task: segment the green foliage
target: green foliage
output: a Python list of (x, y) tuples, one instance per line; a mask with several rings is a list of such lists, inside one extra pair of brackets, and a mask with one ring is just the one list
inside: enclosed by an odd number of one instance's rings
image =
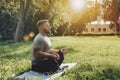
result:
[(119, 15), (120, 15), (120, 7), (119, 3), (120, 5), (120, 0), (103, 0), (103, 4), (104, 14), (104, 18), (105, 20), (109, 20), (114, 22), (117, 23)]
[[(55, 80), (119, 80), (120, 78), (120, 60), (119, 55), (120, 57), (120, 51), (119, 46), (120, 48), (119, 42), (120, 44), (120, 39), (119, 37), (109, 36), (105, 36), (97, 37), (99, 36), (95, 36), (93, 37), (51, 37), (51, 38), (53, 45), (53, 49), (59, 49), (64, 47), (68, 48), (69, 52), (65, 56), (65, 58), (64, 62), (70, 63), (71, 62), (77, 62), (77, 65), (73, 68), (71, 70), (67, 71), (60, 77)], [(18, 75), (19, 74), (30, 69), (31, 69), (31, 64), (32, 46), (32, 42), (23, 42), (19, 43), (9, 42), (0, 42), (0, 79), (2, 80), (6, 80), (8, 79), (14, 74)]]
[[(66, 35), (75, 35), (76, 33), (79, 34), (84, 30), (85, 26), (86, 23), (91, 21), (96, 20), (97, 15), (99, 15), (99, 9), (100, 5), (98, 4), (96, 4), (92, 7), (88, 9), (86, 9), (80, 12), (74, 14), (74, 11), (71, 11), (71, 10), (68, 5), (69, 5), (69, 0), (32, 0), (31, 6), (30, 7), (28, 11), (29, 11), (27, 17), (28, 15), (28, 19), (25, 22), (25, 27), (23, 31), (24, 36), (25, 35), (31, 33), (29, 32), (34, 32), (36, 35), (38, 32), (36, 25), (37, 21), (41, 19), (47, 19), (49, 20), (52, 27), (52, 31), (53, 35), (63, 35), (66, 31)], [(18, 0), (1, 0), (0, 3), (0, 22), (1, 20), (0, 27), (0, 34), (2, 35), (2, 39), (5, 40), (13, 39), (13, 38), (16, 28), (18, 21), (20, 1)], [(109, 11), (108, 9), (107, 11)]]
[[(55, 34), (57, 33), (57, 27), (59, 27), (59, 26), (64, 24), (68, 22), (70, 16), (69, 16), (67, 8), (67, 0), (66, 1), (62, 0), (33, 0), (29, 11), (28, 18), (25, 22), (25, 26), (24, 31), (23, 30), (24, 35), (29, 34), (31, 32), (38, 33), (38, 31), (36, 27), (36, 24), (38, 20), (43, 19), (47, 19), (49, 20), (52, 27), (53, 27), (52, 31), (54, 35)], [(5, 40), (13, 39), (13, 38), (17, 24), (19, 14), (20, 2), (19, 0), (1, 0), (0, 3), (0, 22), (1, 20), (0, 27), (0, 34), (2, 35), (2, 39)]]
[(36, 26), (37, 21), (41, 19), (48, 19), (53, 29), (52, 28), (52, 33), (55, 34), (57, 33), (57, 28), (61, 25), (66, 24), (64, 23), (68, 22), (69, 18), (68, 9), (67, 11), (67, 6), (62, 3), (66, 1), (62, 0), (34, 0), (31, 6), (29, 14), (29, 17), (26, 24), (27, 24), (25, 29), (25, 33), (26, 32), (28, 33), (32, 31), (36, 33), (38, 32)]
[(13, 37), (16, 25), (17, 21), (17, 16), (18, 10), (17, 12), (18, 7), (16, 6), (17, 2), (14, 2), (14, 0), (9, 1), (11, 0), (1, 0), (0, 3), (0, 33), (2, 37), (2, 40), (9, 40), (13, 39)]
[[(24, 35), (28, 34), (31, 32), (38, 33), (36, 26), (37, 21), (41, 19), (47, 19), (49, 20), (51, 25), (53, 29), (52, 28), (52, 33), (55, 35), (63, 35), (66, 31), (66, 35), (74, 35), (77, 33), (78, 35), (84, 30), (85, 26), (86, 23), (91, 21), (96, 20), (98, 14), (99, 16), (100, 14), (100, 4), (96, 3), (94, 6), (77, 13), (72, 12), (68, 6), (69, 4), (69, 0), (32, 0), (32, 1), (29, 12), (27, 16), (28, 16), (28, 18), (25, 22), (25, 26), (24, 31), (23, 30)], [(18, 20), (19, 11), (20, 1), (18, 0), (0, 0), (0, 35), (1, 35), (3, 40), (8, 40), (13, 39), (14, 33), (15, 32)], [(104, 19), (116, 22), (118, 21), (118, 17), (120, 13), (120, 8), (119, 3), (120, 5), (120, 0), (102, 0), (104, 1), (102, 6), (104, 11)]]

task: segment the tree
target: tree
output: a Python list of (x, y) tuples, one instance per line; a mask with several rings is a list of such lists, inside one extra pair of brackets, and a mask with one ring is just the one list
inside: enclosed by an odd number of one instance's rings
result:
[(0, 31), (1, 39), (4, 40), (13, 40), (13, 37), (16, 25), (17, 20), (17, 16), (18, 10), (17, 12), (18, 6), (16, 6), (17, 4), (17, 0), (1, 0), (0, 3)]
[[(100, 7), (100, 3), (99, 5), (97, 2), (96, 0), (96, 4), (92, 5), (88, 8), (89, 7), (84, 8), (82, 11), (74, 13), (73, 11), (72, 13), (71, 17), (72, 16), (70, 29), (67, 33), (69, 36), (69, 34), (72, 35), (77, 35), (75, 34), (80, 35), (83, 31), (84, 30), (85, 30), (86, 23), (96, 20), (97, 16), (100, 15), (100, 9), (99, 11)], [(87, 3), (86, 6), (88, 5)]]
[(19, 15), (17, 26), (14, 38), (15, 40), (15, 41), (19, 42), (22, 41), (23, 35), (23, 29), (24, 31), (26, 21), (28, 17), (29, 8), (31, 3), (31, 0), (20, 0), (20, 4)]
[[(68, 8), (68, 0), (34, 0), (32, 3), (30, 10), (30, 12), (29, 16), (30, 16), (28, 20), (27, 19), (27, 24), (28, 24), (25, 29), (25, 33), (26, 32), (28, 33), (32, 31), (37, 34), (38, 33), (36, 25), (37, 21), (41, 19), (48, 19), (52, 27), (52, 31), (53, 35), (59, 35), (59, 32), (57, 32), (58, 27), (61, 28), (59, 27), (63, 28), (61, 26), (68, 23), (69, 22), (70, 14), (68, 11), (67, 6)], [(65, 25), (63, 31), (64, 33), (64, 31), (67, 27), (67, 25)]]
[(115, 35), (117, 35), (117, 26), (118, 18), (120, 14), (120, 0), (103, 0), (103, 6), (104, 14), (104, 18), (105, 20), (109, 20), (113, 22), (114, 22)]

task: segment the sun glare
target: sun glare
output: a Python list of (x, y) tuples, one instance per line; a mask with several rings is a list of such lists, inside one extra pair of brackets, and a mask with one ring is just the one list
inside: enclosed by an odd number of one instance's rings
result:
[(81, 10), (85, 8), (85, 0), (70, 0), (70, 6), (72, 10), (80, 11)]

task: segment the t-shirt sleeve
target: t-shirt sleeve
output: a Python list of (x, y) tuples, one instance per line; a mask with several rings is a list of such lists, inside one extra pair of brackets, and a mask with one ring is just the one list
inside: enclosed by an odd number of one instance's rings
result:
[(38, 40), (34, 40), (33, 45), (33, 49), (37, 49), (35, 48), (42, 50), (43, 50), (43, 41), (41, 40), (36, 39)]

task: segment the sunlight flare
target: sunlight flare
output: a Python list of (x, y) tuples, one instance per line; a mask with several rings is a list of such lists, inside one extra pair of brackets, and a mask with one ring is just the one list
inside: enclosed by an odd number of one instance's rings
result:
[(85, 8), (85, 0), (70, 0), (70, 6), (72, 10), (80, 11), (81, 10)]

